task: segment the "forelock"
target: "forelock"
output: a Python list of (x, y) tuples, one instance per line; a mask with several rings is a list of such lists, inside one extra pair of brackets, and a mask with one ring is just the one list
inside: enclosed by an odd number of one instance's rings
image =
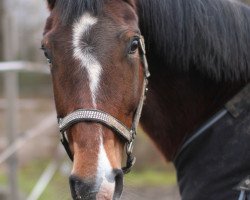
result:
[(59, 17), (62, 22), (66, 24), (71, 22), (83, 15), (83, 13), (87, 11), (90, 13), (94, 15), (99, 15), (103, 12), (103, 8), (106, 1), (107, 2), (111, 0), (57, 0), (55, 7), (55, 9), (60, 16)]

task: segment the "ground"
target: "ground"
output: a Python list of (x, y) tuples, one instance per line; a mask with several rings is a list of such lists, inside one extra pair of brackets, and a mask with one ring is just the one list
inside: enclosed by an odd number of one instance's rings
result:
[(180, 200), (178, 189), (176, 186), (166, 187), (162, 186), (154, 187), (147, 187), (143, 186), (145, 187), (125, 187), (123, 195), (121, 200), (153, 200), (151, 199), (158, 200)]

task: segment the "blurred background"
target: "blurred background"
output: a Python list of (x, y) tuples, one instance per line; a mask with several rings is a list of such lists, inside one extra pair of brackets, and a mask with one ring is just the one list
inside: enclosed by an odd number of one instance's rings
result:
[[(40, 1), (28, 0), (0, 0), (0, 200), (52, 200), (56, 199), (65, 200), (71, 199), (68, 182), (68, 178), (71, 168), (71, 163), (66, 155), (66, 153), (59, 142), (60, 137), (56, 121), (56, 117), (53, 98), (51, 81), (43, 54), (40, 50), (40, 43), (42, 36), (43, 28), (48, 13), (45, 0)], [(135, 147), (135, 154), (137, 158), (137, 162), (131, 173), (125, 177), (125, 188), (122, 200), (138, 200), (142, 199), (169, 200), (176, 200), (180, 199), (177, 188), (175, 171), (171, 163), (166, 162), (146, 135), (140, 130)]]

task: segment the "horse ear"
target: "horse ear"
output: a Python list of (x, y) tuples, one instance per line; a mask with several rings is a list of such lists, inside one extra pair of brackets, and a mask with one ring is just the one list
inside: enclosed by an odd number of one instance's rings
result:
[(56, 2), (56, 0), (47, 0), (48, 7), (51, 11), (54, 7)]

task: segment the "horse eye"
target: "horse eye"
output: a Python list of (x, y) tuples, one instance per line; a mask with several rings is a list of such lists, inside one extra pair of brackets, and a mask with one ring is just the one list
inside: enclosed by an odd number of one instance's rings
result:
[(44, 56), (48, 59), (49, 59), (49, 56), (47, 52), (45, 50), (44, 52)]
[(130, 45), (129, 52), (127, 53), (131, 54), (134, 54), (137, 50), (139, 46), (139, 40), (140, 39), (136, 38), (134, 39), (133, 39)]
[(48, 63), (51, 64), (51, 56), (49, 54), (47, 49), (43, 46), (42, 45), (41, 49), (44, 53), (44, 55), (46, 58)]

